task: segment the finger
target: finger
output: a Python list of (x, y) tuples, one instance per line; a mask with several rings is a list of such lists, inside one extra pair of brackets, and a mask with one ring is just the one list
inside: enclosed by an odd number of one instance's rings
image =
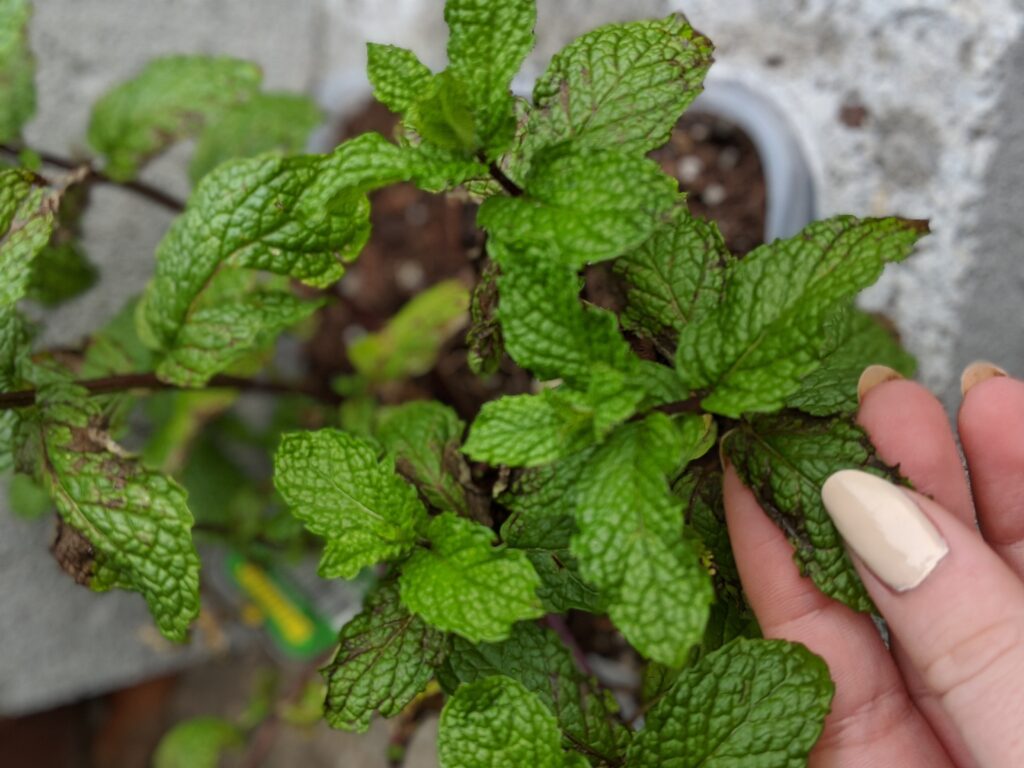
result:
[(822, 498), (853, 556), (867, 589), (924, 684), (946, 712), (976, 763), (983, 766), (1024, 766), (1024, 589), (1024, 585), (987, 544), (954, 514), (920, 494), (897, 487), (885, 480), (858, 470), (844, 470), (831, 476), (822, 487)]
[(911, 481), (916, 490), (933, 498), (965, 522), (974, 521), (974, 511), (970, 491), (946, 412), (934, 395), (921, 385), (904, 379), (884, 381), (876, 386), (866, 388), (863, 382), (871, 377), (872, 365), (861, 377), (861, 401), (857, 420), (869, 435), (881, 458), (889, 464), (898, 465), (901, 473)]
[(727, 467), (724, 488), (726, 517), (732, 545), (744, 590), (765, 636), (802, 643), (825, 660), (837, 688), (830, 714), (810, 760), (812, 765), (845, 767), (886, 765), (917, 766), (950, 766), (942, 746), (909, 698), (898, 671), (870, 618), (826, 597), (809, 580), (800, 576), (793, 562), (791, 546), (758, 505), (752, 493), (743, 486), (732, 467)]
[[(980, 528), (984, 537), (1018, 576), (1024, 578), (1024, 382), (998, 374), (972, 385), (965, 394), (958, 418), (959, 431), (969, 468)], [(978, 372), (974, 365), (965, 371), (964, 381), (969, 384), (971, 371)]]
[[(945, 410), (936, 398), (921, 385), (903, 379), (891, 369), (873, 366), (865, 370), (860, 379), (858, 391), (861, 402), (857, 420), (868, 434), (882, 459), (889, 464), (898, 466), (902, 475), (910, 480), (915, 488), (952, 510), (965, 522), (973, 521), (974, 513), (969, 489)], [(891, 643), (893, 653), (913, 702), (924, 715), (957, 765), (965, 767), (971, 765), (966, 748), (953, 723), (907, 659), (898, 638)]]

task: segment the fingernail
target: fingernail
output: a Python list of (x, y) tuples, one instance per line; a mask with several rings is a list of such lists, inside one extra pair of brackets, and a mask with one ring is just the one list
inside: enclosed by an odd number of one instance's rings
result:
[(986, 361), (975, 361), (966, 367), (963, 371), (961, 377), (961, 393), (965, 396), (969, 390), (979, 383), (991, 378), (1008, 376), (1008, 373), (1003, 369), (993, 364)]
[(880, 384), (889, 381), (903, 378), (902, 374), (895, 370), (887, 366), (877, 365), (871, 365), (864, 369), (858, 381), (857, 391), (858, 403), (862, 402), (866, 394), (872, 389)]
[(931, 522), (909, 495), (896, 486), (879, 477), (857, 470), (842, 470), (830, 476), (823, 485), (821, 493), (824, 505), (845, 542), (879, 579), (898, 592), (914, 589), (927, 577), (948, 552), (948, 545)]

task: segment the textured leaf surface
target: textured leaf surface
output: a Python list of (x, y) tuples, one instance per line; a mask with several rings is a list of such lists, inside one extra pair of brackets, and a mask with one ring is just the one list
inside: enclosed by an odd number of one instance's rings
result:
[(59, 193), (37, 184), (34, 175), (24, 170), (0, 170), (0, 308), (13, 304), (25, 295), (32, 275), (33, 261), (49, 241), (56, 219), (55, 213), (59, 199)]
[(369, 43), (367, 47), (368, 77), (373, 87), (375, 98), (394, 112), (404, 115), (417, 100), (428, 86), (433, 76), (430, 69), (422, 63), (412, 51), (397, 46)]
[(801, 645), (779, 640), (737, 640), (704, 658), (682, 674), (669, 693), (648, 714), (644, 729), (639, 732), (629, 751), (629, 766), (637, 768), (672, 768), (744, 766), (771, 766), (775, 768), (798, 768), (806, 765), (808, 754), (822, 732), (824, 720), (829, 711), (834, 688), (825, 663)]
[(801, 380), (800, 389), (788, 398), (787, 405), (817, 416), (823, 416), (840, 413), (853, 413), (857, 408), (857, 382), (865, 367), (874, 364), (888, 365), (908, 377), (913, 375), (916, 365), (914, 358), (900, 347), (899, 342), (880, 320), (860, 311), (851, 310), (848, 334), (835, 351), (825, 359), (820, 367)]
[(412, 611), (437, 628), (455, 633), (473, 642), (487, 641), (495, 642), (506, 638), (514, 622), (538, 617), (543, 611), (536, 591), (540, 580), (523, 552), (494, 545), (494, 533), (481, 525), (447, 512), (432, 519), (426, 531), (431, 547), (416, 550), (402, 568), (400, 583), (402, 602)]
[(510, 249), (489, 242), (489, 247), (501, 260), (503, 273), (498, 280), (500, 295), (498, 313), (508, 353), (517, 363), (542, 379), (564, 378), (571, 383), (586, 385), (597, 362), (613, 369), (627, 370), (634, 356), (619, 331), (616, 317), (613, 313), (580, 303), (580, 280), (573, 270), (548, 259), (543, 251)]
[(439, 509), (467, 514), (469, 508), (465, 489), (454, 473), (466, 467), (458, 452), (464, 425), (453, 409), (437, 401), (414, 401), (397, 406), (380, 409), (376, 435), (384, 446), (396, 455), (396, 465), (400, 472), (415, 483), (430, 504)]
[(541, 700), (517, 681), (505, 676), (491, 676), (460, 687), (446, 704), (441, 716), (438, 743), (438, 750), (441, 768), (508, 768), (512, 766), (529, 766), (533, 768), (563, 768), (566, 764), (560, 745), (561, 741), (557, 721)]
[(716, 224), (693, 217), (680, 208), (669, 223), (658, 228), (652, 236), (640, 246), (615, 261), (615, 270), (626, 283), (627, 307), (623, 315), (623, 325), (656, 339), (667, 334), (674, 338), (676, 330), (716, 309), (721, 299), (726, 267), (732, 260)]
[(397, 585), (389, 584), (380, 587), (368, 598), (361, 613), (344, 625), (339, 636), (339, 648), (331, 663), (321, 671), (328, 686), (324, 715), (331, 727), (358, 732), (367, 731), (373, 713), (378, 712), (385, 717), (397, 715), (426, 685), (433, 675), (433, 669), (445, 658), (446, 640), (444, 634), (431, 628), (421, 619), (411, 614), (401, 605)]
[(572, 539), (571, 550), (579, 561), (582, 575), (600, 589), (609, 606), (609, 615), (633, 646), (647, 657), (672, 666), (682, 666), (691, 647), (701, 639), (713, 594), (710, 579), (700, 563), (700, 553), (694, 542), (684, 537), (681, 505), (671, 495), (667, 477), (687, 459), (692, 446), (685, 445), (683, 433), (664, 415), (656, 412), (643, 421), (623, 425), (593, 454), (578, 480), (576, 517), (579, 531)]
[(260, 344), (274, 338), (282, 331), (309, 317), (322, 305), (323, 301), (303, 301), (287, 293), (267, 290), (239, 297), (233, 302), (195, 310), (178, 335), (174, 347), (158, 365), (157, 374), (161, 380), (182, 386), (202, 386), (216, 373), (227, 368), (235, 361), (244, 357)]
[(515, 128), (514, 104), (510, 89), (511, 82), (534, 43), (534, 27), (536, 20), (536, 0), (446, 0), (444, 15), (449, 28), (448, 53), (450, 73), (464, 85), (469, 109), (472, 114), (478, 148), (483, 148), (491, 159), (496, 157), (511, 143)]
[(28, 34), (28, 25), (31, 14), (30, 0), (0, 0), (0, 142), (16, 141), (20, 138), (23, 125), (34, 115), (36, 107), (34, 76), (35, 62), (29, 47)]
[(680, 114), (702, 89), (702, 81), (711, 63), (712, 44), (692, 29), (681, 14), (659, 20), (606, 25), (580, 37), (556, 55), (534, 87), (533, 106), (523, 138), (528, 150), (568, 139), (579, 145), (617, 148), (640, 155), (665, 143)]
[(579, 146), (565, 143), (546, 148), (537, 153), (530, 171), (523, 181), (525, 194), (517, 197), (498, 195), (488, 198), (478, 211), (478, 224), (492, 236), (504, 242), (536, 245), (551, 252), (561, 263), (577, 268), (616, 257), (644, 242), (663, 221), (678, 199), (677, 181), (664, 174), (654, 161), (619, 151)]
[[(30, 341), (28, 330), (23, 320), (13, 307), (0, 305), (0, 391), (12, 391), (20, 388), (19, 363), (28, 354)], [(14, 441), (22, 418), (16, 409), (0, 411), (0, 472), (6, 471), (13, 463), (15, 448)]]
[(866, 434), (848, 419), (818, 419), (794, 413), (775, 416), (762, 416), (742, 423), (724, 439), (724, 449), (745, 484), (751, 488), (764, 510), (784, 532), (795, 549), (795, 558), (801, 569), (825, 593), (859, 611), (871, 611), (873, 606), (820, 499), (820, 489), (827, 477), (840, 469), (856, 468), (898, 481), (898, 471), (880, 461)]
[(421, 292), (402, 307), (383, 329), (360, 338), (348, 347), (349, 358), (357, 371), (374, 381), (393, 381), (423, 374), (433, 368), (443, 343), (467, 322), (470, 297), (468, 289), (459, 281), (453, 279), (438, 283)]
[(627, 730), (616, 718), (618, 707), (610, 691), (601, 688), (597, 680), (580, 672), (568, 650), (553, 632), (529, 623), (517, 624), (508, 640), (498, 643), (483, 643), (475, 646), (458, 638), (454, 640), (448, 666), (461, 683), (470, 683), (495, 675), (504, 675), (515, 679), (542, 701), (555, 716), (562, 731), (565, 745), (604, 763), (615, 764), (621, 757), (629, 737)]
[(286, 433), (275, 456), (274, 484), (296, 518), (302, 521), (308, 530), (326, 540), (326, 548), (318, 572), (325, 578), (354, 578), (363, 567), (407, 554), (416, 541), (416, 528), (424, 521), (426, 512), (413, 487), (396, 474), (391, 457), (378, 461), (377, 451), (367, 442), (338, 430), (324, 429), (318, 431)]
[(197, 134), (207, 122), (232, 106), (248, 100), (257, 92), (261, 79), (260, 69), (252, 63), (226, 57), (192, 56), (171, 56), (152, 60), (137, 77), (110, 90), (94, 106), (88, 131), (89, 142), (107, 161), (105, 172), (117, 180), (134, 178), (142, 164), (178, 140)]
[(927, 227), (923, 222), (893, 218), (860, 220), (846, 215), (811, 224), (795, 237), (759, 247), (726, 270), (724, 300), (716, 312), (681, 330), (676, 364), (684, 381), (694, 390), (711, 390), (701, 403), (709, 411), (735, 417), (744, 412), (778, 410), (799, 387), (801, 379), (819, 366), (821, 359), (833, 351), (823, 341), (827, 324), (858, 292), (878, 279), (886, 263), (904, 259)]
[(279, 150), (285, 154), (296, 153), (304, 149), (311, 133), (323, 120), (323, 114), (312, 99), (304, 95), (287, 93), (258, 93), (245, 102), (232, 106), (208, 124), (200, 135), (189, 165), (189, 175), (194, 183), (220, 163), (232, 158), (248, 158), (270, 150)]
[(39, 392), (43, 453), (42, 476), (64, 522), (84, 537), (90, 548), (88, 561), (73, 564), (76, 578), (99, 592), (115, 587), (141, 592), (161, 632), (171, 640), (184, 641), (190, 623), (199, 612), (199, 560), (191, 539), (192, 515), (186, 505), (186, 492), (171, 478), (148, 470), (118, 447), (99, 427), (98, 408), (85, 391), (69, 385), (44, 385)]
[(153, 768), (218, 768), (222, 754), (226, 749), (242, 745), (243, 741), (243, 734), (237, 726), (221, 718), (209, 717), (199, 717), (179, 723), (162, 738), (153, 756)]

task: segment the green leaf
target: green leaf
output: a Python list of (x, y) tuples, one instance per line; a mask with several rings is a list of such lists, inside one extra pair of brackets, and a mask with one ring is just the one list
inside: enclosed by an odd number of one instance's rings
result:
[(433, 669), (444, 660), (447, 648), (444, 634), (431, 628), (419, 618), (411, 614), (401, 605), (397, 586), (392, 583), (380, 586), (368, 597), (360, 614), (344, 625), (339, 636), (339, 648), (331, 663), (321, 671), (328, 687), (323, 715), (331, 727), (365, 733), (375, 711), (386, 717), (397, 715), (427, 684), (433, 675)]
[(692, 29), (680, 13), (661, 20), (605, 25), (579, 38), (557, 54), (534, 87), (533, 104), (523, 139), (528, 155), (538, 148), (569, 139), (579, 145), (616, 148), (641, 155), (665, 143), (682, 112), (702, 90), (702, 82), (712, 60), (712, 43)]
[(36, 519), (53, 511), (53, 502), (46, 490), (38, 485), (31, 476), (20, 474), (14, 474), (9, 479), (7, 490), (7, 500), (9, 509), (14, 515), (26, 519)]
[(670, 222), (660, 226), (646, 242), (614, 261), (615, 271), (626, 282), (627, 306), (621, 320), (626, 327), (656, 340), (668, 336), (674, 345), (676, 332), (684, 326), (715, 310), (720, 302), (724, 286), (725, 269), (733, 260), (715, 223), (696, 218), (680, 207)]
[(186, 505), (186, 493), (173, 479), (145, 468), (111, 440), (101, 429), (99, 408), (82, 389), (67, 384), (49, 383), (38, 386), (39, 424), (42, 434), (41, 475), (65, 524), (75, 530), (84, 546), (74, 547), (74, 560), (61, 563), (81, 582), (100, 592), (115, 587), (141, 592), (161, 632), (170, 639), (182, 642), (199, 610), (199, 560), (191, 538), (193, 518)]
[[(13, 391), (20, 388), (21, 380), (19, 368), (29, 352), (30, 336), (26, 323), (12, 306), (0, 306), (0, 391)], [(17, 409), (0, 411), (0, 473), (12, 467), (17, 452), (19, 431), (22, 419)]]
[(237, 297), (233, 302), (204, 307), (193, 312), (177, 336), (175, 345), (157, 366), (157, 375), (161, 380), (181, 386), (202, 386), (215, 374), (250, 353), (252, 349), (274, 338), (282, 331), (310, 317), (325, 301), (303, 301), (283, 291), (264, 290)]
[(164, 735), (156, 749), (153, 759), (153, 768), (217, 768), (224, 750), (240, 746), (244, 743), (242, 731), (237, 726), (226, 720), (214, 717), (200, 717), (180, 722)]
[(535, 593), (540, 580), (525, 555), (519, 551), (493, 545), (495, 535), (484, 526), (446, 512), (431, 520), (425, 531), (431, 547), (416, 550), (402, 568), (400, 583), (402, 603), (434, 627), (455, 633), (473, 642), (487, 641), (495, 642), (506, 638), (515, 622), (538, 617), (544, 612)]
[(561, 749), (561, 736), (555, 718), (541, 700), (513, 678), (498, 675), (489, 677), (461, 686), (447, 702), (441, 714), (438, 742), (440, 768), (508, 768), (512, 766), (529, 766), (533, 768), (564, 768), (568, 765)]
[(498, 279), (500, 297), (498, 313), (508, 353), (517, 363), (542, 379), (563, 378), (571, 384), (585, 386), (598, 362), (616, 370), (627, 370), (635, 358), (619, 331), (616, 316), (610, 312), (580, 303), (580, 281), (574, 270), (547, 259), (542, 251), (509, 249), (491, 241), (487, 246), (501, 262), (503, 273)]
[(580, 392), (564, 387), (543, 390), (540, 394), (507, 396), (485, 403), (474, 421), (463, 451), (473, 459), (494, 465), (521, 466), (538, 466), (575, 453), (603, 439), (609, 430), (632, 415), (643, 395), (642, 389), (628, 386), (625, 375), (606, 368), (596, 367), (587, 392)]
[(848, 334), (835, 351), (825, 359), (820, 367), (801, 380), (800, 389), (788, 398), (786, 405), (817, 416), (823, 416), (840, 413), (849, 414), (857, 410), (857, 383), (863, 370), (871, 364), (881, 364), (891, 367), (908, 377), (913, 375), (916, 365), (914, 358), (902, 348), (893, 334), (879, 319), (853, 309), (850, 314)]
[(517, 624), (508, 640), (498, 643), (485, 643), (473, 645), (459, 638), (454, 639), (448, 662), (449, 668), (461, 683), (471, 683), (496, 675), (504, 675), (517, 681), (542, 701), (555, 716), (562, 733), (565, 747), (575, 749), (605, 763), (614, 764), (620, 761), (629, 737), (628, 731), (617, 719), (618, 707), (610, 691), (601, 688), (597, 680), (579, 671), (570, 652), (552, 631), (529, 623)]
[(430, 85), (433, 76), (430, 69), (420, 61), (412, 51), (396, 46), (367, 43), (367, 72), (376, 99), (394, 112), (404, 115), (421, 96)]
[(822, 342), (829, 337), (824, 331), (837, 312), (842, 311), (858, 292), (878, 279), (886, 263), (904, 259), (928, 226), (923, 222), (894, 218), (861, 220), (848, 216), (841, 216), (812, 224), (795, 237), (759, 247), (726, 270), (723, 300), (715, 312), (681, 329), (676, 360), (681, 377), (692, 390), (711, 391), (701, 402), (707, 410), (735, 418), (744, 412), (778, 410), (799, 387), (802, 378), (820, 366), (822, 358), (834, 350)]
[(365, 567), (407, 554), (416, 542), (416, 528), (425, 521), (426, 513), (413, 488), (395, 473), (392, 457), (378, 460), (377, 451), (367, 442), (334, 429), (324, 429), (314, 432), (297, 432), (285, 434), (274, 458), (274, 484), (295, 517), (302, 521), (311, 533), (326, 539), (326, 547), (318, 570), (322, 577), (352, 579)]
[(511, 143), (515, 129), (514, 103), (510, 90), (511, 81), (534, 44), (534, 26), (536, 22), (536, 0), (446, 0), (444, 14), (449, 30), (448, 50), (449, 71), (464, 87), (475, 130), (475, 146), (484, 150), (489, 160), (498, 157)]
[(526, 193), (520, 196), (495, 195), (485, 200), (478, 213), (478, 224), (501, 242), (531, 245), (547, 250), (561, 263), (577, 268), (616, 257), (642, 244), (664, 220), (679, 198), (677, 181), (662, 172), (659, 166), (649, 159), (615, 150), (575, 145), (569, 142), (545, 148), (537, 153), (530, 171), (522, 182)]
[(801, 645), (779, 640), (736, 640), (685, 670), (670, 692), (647, 714), (645, 727), (638, 733), (629, 750), (630, 768), (687, 768), (701, 766), (771, 766), (775, 768), (798, 768), (806, 765), (808, 754), (820, 735), (835, 691), (825, 663)]
[(36, 96), (34, 84), (35, 61), (29, 46), (28, 26), (32, 10), (29, 0), (0, 0), (0, 142), (15, 142), (20, 139), (23, 126), (36, 112)]
[(50, 307), (63, 303), (87, 291), (97, 282), (99, 275), (97, 269), (88, 259), (80, 247), (75, 242), (67, 242), (60, 245), (50, 245), (42, 250), (32, 264), (32, 271), (26, 291), (27, 297)]
[(38, 177), (28, 171), (9, 169), (0, 171), (0, 308), (13, 304), (26, 295), (31, 278), (34, 259), (48, 243), (56, 221), (56, 211), (62, 191), (41, 186)]
[(260, 87), (261, 73), (256, 65), (237, 58), (198, 56), (170, 56), (152, 60), (138, 76), (111, 89), (94, 106), (88, 130), (88, 139), (93, 148), (106, 158), (105, 172), (118, 181), (133, 179), (143, 164), (178, 140), (196, 135), (208, 122), (217, 118), (226, 110), (253, 97)]
[(488, 375), (498, 370), (505, 353), (504, 341), (497, 317), (498, 283), (500, 268), (494, 260), (486, 259), (471, 297), (470, 308), (471, 324), (466, 336), (468, 365), (471, 371), (478, 376)]
[(820, 489), (826, 479), (839, 469), (856, 468), (899, 482), (898, 469), (887, 465), (879, 459), (866, 433), (847, 418), (821, 419), (792, 412), (775, 416), (761, 416), (741, 423), (723, 439), (723, 449), (746, 485), (751, 488), (764, 510), (784, 532), (795, 549), (795, 558), (803, 574), (809, 576), (824, 593), (860, 611), (871, 611), (873, 606), (821, 501)]
[(464, 425), (452, 408), (435, 401), (413, 401), (402, 405), (384, 408), (378, 413), (377, 438), (396, 458), (396, 465), (401, 473), (413, 481), (431, 505), (438, 509), (468, 514), (469, 508), (465, 489), (453, 472), (468, 471), (458, 452)]
[(466, 323), (470, 297), (469, 292), (461, 282), (451, 279), (436, 284), (421, 292), (406, 304), (380, 331), (366, 335), (351, 344), (348, 349), (349, 358), (357, 372), (376, 382), (399, 380), (428, 373), (435, 364), (444, 342)]
[(305, 148), (311, 133), (322, 123), (324, 116), (315, 102), (305, 95), (286, 93), (257, 93), (249, 100), (229, 108), (208, 124), (200, 135), (189, 166), (189, 175), (194, 184), (220, 163), (229, 159), (251, 157), (270, 150), (279, 150), (286, 154), (297, 153)]
[(671, 495), (667, 477), (686, 461), (695, 446), (686, 444), (685, 434), (665, 414), (655, 413), (640, 422), (625, 424), (613, 433), (587, 463), (578, 481), (576, 518), (579, 531), (572, 539), (571, 552), (578, 558), (582, 575), (599, 589), (609, 605), (608, 614), (633, 646), (647, 657), (671, 666), (682, 666), (691, 647), (701, 639), (713, 594), (710, 580), (700, 561), (700, 554), (694, 542), (683, 536), (682, 507)]

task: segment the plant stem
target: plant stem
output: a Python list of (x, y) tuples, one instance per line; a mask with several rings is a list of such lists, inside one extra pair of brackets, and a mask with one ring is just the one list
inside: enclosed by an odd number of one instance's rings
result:
[[(121, 187), (142, 197), (175, 213), (181, 213), (184, 209), (184, 203), (176, 198), (157, 188), (138, 180), (120, 181), (111, 178), (101, 171), (93, 167), (90, 161), (78, 162), (68, 158), (47, 152), (33, 150), (44, 163), (67, 170), (86, 168), (87, 172), (85, 179), (97, 182)], [(0, 151), (15, 157), (22, 151), (17, 147), (5, 144), (0, 144)]]
[[(274, 394), (298, 394), (332, 405), (340, 403), (342, 398), (332, 392), (301, 384), (257, 380), (222, 374), (211, 377), (204, 389), (236, 389), (241, 391)], [(162, 381), (152, 372), (124, 374), (107, 377), (78, 380), (76, 384), (86, 389), (93, 395), (108, 394), (138, 389), (159, 390), (190, 389)], [(0, 411), (33, 406), (36, 398), (36, 389), (0, 393)]]
[[(493, 179), (499, 183), (502, 187), (510, 196), (517, 197), (524, 194), (524, 190), (520, 187), (506, 175), (496, 162), (493, 161), (487, 164), (489, 172)], [(478, 156), (481, 162), (486, 162), (486, 159), (482, 154)]]

